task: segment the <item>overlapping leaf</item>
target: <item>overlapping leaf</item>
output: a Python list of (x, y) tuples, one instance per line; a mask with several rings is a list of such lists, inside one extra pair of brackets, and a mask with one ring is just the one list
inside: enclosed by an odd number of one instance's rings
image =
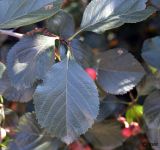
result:
[(48, 150), (58, 150), (58, 149), (62, 144), (58, 139), (50, 137), (50, 135), (46, 133), (44, 129), (40, 128), (36, 120), (35, 113), (29, 113), (20, 118), (19, 125), (17, 131), (17, 132), (14, 139), (10, 144), (9, 146), (9, 150), (41, 150), (39, 149)]
[(115, 116), (117, 112), (121, 110), (123, 108), (123, 104), (119, 103), (119, 100), (116, 96), (108, 94), (104, 99), (104, 100), (100, 102), (100, 106), (99, 115), (97, 117), (97, 121), (101, 121), (110, 116)]
[(42, 79), (53, 63), (54, 59), (52, 54), (51, 56), (50, 53), (53, 53), (53, 48), (55, 44), (55, 40), (51, 37), (49, 37), (41, 35), (36, 35), (38, 36), (25, 37), (19, 41), (16, 45), (12, 47), (8, 54), (7, 61), (8, 75), (14, 87), (18, 89), (27, 88), (28, 88), (32, 87), (35, 81), (41, 79)]
[(73, 17), (68, 13), (63, 11), (59, 11), (58, 13), (51, 18), (46, 21), (46, 27), (47, 27), (49, 31), (66, 39), (70, 37), (70, 36), (74, 34), (75, 30), (75, 27)]
[(160, 78), (158, 74), (154, 74), (156, 75), (146, 75), (143, 79), (137, 86), (136, 88), (139, 96), (143, 96), (148, 95), (152, 92), (158, 89), (160, 89)]
[(27, 102), (31, 100), (34, 93), (36, 87), (35, 85), (29, 88), (23, 88), (18, 90), (12, 86), (10, 80), (9, 80), (7, 72), (5, 71), (3, 75), (2, 79), (0, 79), (0, 94), (4, 96), (8, 101), (10, 101), (23, 102), (21, 103)]
[(84, 13), (81, 25), (81, 30), (87, 30), (97, 32), (103, 32), (106, 30), (107, 30), (118, 27), (124, 24), (125, 23), (134, 23), (139, 22), (146, 19), (148, 17), (155, 11), (155, 9), (150, 7), (146, 9), (146, 4), (147, 0), (101, 0), (102, 1), (96, 0), (92, 0), (88, 6), (87, 7)]
[(148, 39), (144, 42), (142, 50), (142, 56), (146, 62), (154, 67), (156, 67), (159, 71), (160, 69), (160, 58), (159, 60), (160, 56), (160, 47), (159, 49), (160, 42), (160, 38), (159, 36), (157, 37), (153, 37), (155, 38)]
[(96, 87), (93, 81), (88, 76), (84, 71), (75, 61), (76, 60), (66, 58), (59, 63), (55, 64), (47, 74), (46, 78), (43, 84), (38, 86), (35, 92), (34, 97), (34, 101), (36, 114), (39, 122), (42, 127), (45, 127), (48, 132), (54, 135), (59, 138), (63, 141), (68, 144), (74, 140), (80, 135), (86, 132), (88, 128), (90, 128), (94, 122), (94, 119), (96, 119), (98, 112), (98, 107), (99, 103), (98, 94)]
[(45, 19), (51, 16), (57, 12), (59, 9), (60, 11), (60, 6), (62, 2), (62, 0), (45, 0), (41, 1), (37, 0), (1, 0), (0, 3), (0, 28), (3, 29), (10, 28), (14, 28), (26, 25), (32, 24)]
[(117, 48), (118, 49), (113, 49), (103, 53), (100, 55), (99, 59), (98, 76), (98, 81), (103, 88), (104, 88), (106, 92), (108, 92), (112, 94), (123, 94), (129, 91), (138, 84), (140, 80), (141, 80), (145, 73), (144, 70), (138, 61), (129, 53), (126, 50)]
[(17, 113), (12, 110), (7, 108), (5, 108), (5, 120), (4, 124), (5, 128), (11, 128), (9, 129), (17, 127), (19, 118), (18, 119), (18, 115), (16, 114)]
[(93, 53), (91, 48), (86, 44), (77, 39), (73, 39), (71, 42), (71, 46), (73, 53), (74, 56), (76, 60), (79, 64), (85, 68), (88, 67), (92, 66), (94, 64)]
[(121, 125), (117, 122), (112, 120), (109, 120), (105, 121), (98, 123), (95, 124), (92, 129), (88, 129), (90, 130), (85, 134), (85, 137), (89, 143), (92, 143), (94, 147), (94, 149), (101, 150), (111, 150), (119, 146), (123, 143), (124, 140), (121, 135)]
[[(144, 118), (148, 129), (147, 130), (147, 134), (150, 141), (152, 143), (155, 149), (159, 149), (160, 147), (160, 111), (159, 113), (160, 107), (160, 91), (156, 91), (152, 93), (146, 98), (144, 105)], [(153, 144), (158, 144), (156, 145)]]

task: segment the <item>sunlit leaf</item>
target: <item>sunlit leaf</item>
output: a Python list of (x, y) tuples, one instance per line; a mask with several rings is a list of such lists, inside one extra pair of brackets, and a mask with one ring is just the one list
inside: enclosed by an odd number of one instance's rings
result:
[(55, 43), (55, 41), (53, 37), (49, 37), (41, 35), (37, 35), (35, 36), (25, 37), (12, 47), (8, 54), (7, 61), (8, 73), (9, 79), (10, 77), (11, 82), (15, 88), (19, 89), (32, 87), (36, 80), (42, 79), (53, 63), (54, 59), (53, 55), (50, 58), (49, 52), (52, 51), (52, 54)]
[(132, 89), (137, 85), (144, 75), (145, 73), (143, 68), (139, 62), (134, 58), (134, 56), (127, 51), (123, 49), (117, 48), (118, 49), (113, 49), (108, 51), (101, 54), (99, 58), (98, 73), (98, 81), (100, 85), (104, 88), (106, 92), (113, 94), (122, 94), (126, 93)]
[(84, 13), (81, 25), (81, 30), (84, 30), (98, 32), (103, 32), (106, 30), (107, 30), (118, 27), (124, 24), (125, 23), (135, 23), (144, 20), (150, 16), (155, 10), (154, 8), (150, 7), (146, 9), (146, 4), (147, 0), (101, 0), (102, 1), (96, 0), (92, 0), (88, 6), (87, 7)]
[(99, 101), (98, 97), (98, 93), (95, 85), (92, 79), (90, 79), (86, 73), (72, 58), (70, 59), (67, 58), (59, 63), (55, 64), (47, 74), (46, 78), (43, 84), (38, 86), (35, 92), (34, 97), (34, 101), (36, 114), (39, 122), (42, 127), (46, 128), (47, 131), (53, 135), (59, 138), (63, 141), (68, 144), (74, 140), (80, 135), (86, 132), (92, 125), (98, 114)]
[(10, 28), (14, 28), (18, 27), (35, 23), (45, 19), (52, 16), (54, 14), (59, 10), (60, 10), (60, 6), (62, 2), (62, 0), (45, 0), (41, 1), (37, 0), (1, 0), (0, 3), (0, 28), (3, 29)]

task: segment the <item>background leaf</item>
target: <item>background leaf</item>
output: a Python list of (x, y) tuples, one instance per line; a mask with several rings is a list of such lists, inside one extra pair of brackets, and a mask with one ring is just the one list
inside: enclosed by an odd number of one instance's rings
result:
[(146, 40), (143, 45), (142, 52), (142, 56), (146, 62), (154, 67), (156, 67), (159, 71), (160, 69), (160, 58), (159, 60), (160, 56), (160, 51), (159, 47), (160, 43), (160, 37), (159, 36), (149, 39)]
[(156, 91), (152, 93), (146, 98), (144, 105), (144, 117), (147, 127), (147, 134), (150, 141), (154, 148), (157, 150), (160, 148), (160, 111), (159, 113), (160, 107), (160, 92), (158, 91)]
[(137, 85), (144, 75), (145, 74), (144, 70), (138, 61), (129, 53), (126, 50), (117, 48), (118, 49), (113, 49), (103, 53), (99, 56), (98, 75), (98, 80), (99, 84), (103, 87), (106, 92), (113, 94), (124, 94), (131, 90), (132, 89)]
[(27, 88), (28, 88), (32, 87), (35, 82), (36, 81), (42, 79), (53, 63), (54, 59), (54, 58), (49, 56), (50, 50), (53, 54), (53, 50), (55, 43), (55, 41), (53, 37), (49, 37), (41, 35), (35, 35), (37, 36), (25, 37), (12, 47), (8, 54), (7, 61), (7, 63), (8, 75), (14, 87), (18, 89)]
[(101, 0), (101, 2), (98, 1), (100, 0), (92, 0), (88, 6), (87, 6), (85, 11), (83, 17), (81, 25), (81, 30), (84, 30), (98, 32), (98, 33), (103, 32), (106, 30), (112, 29), (120, 26), (124, 24), (125, 23), (134, 23), (139, 22), (146, 19), (148, 17), (155, 11), (155, 9), (150, 7), (146, 9), (146, 4), (147, 0), (118, 0), (120, 1), (114, 0)]
[(84, 68), (86, 68), (92, 66), (94, 63), (94, 58), (92, 50), (88, 45), (83, 42), (81, 42), (81, 41), (77, 39), (73, 39), (71, 42), (71, 46), (73, 53), (74, 56), (77, 62)]
[(36, 85), (31, 86), (33, 87), (27, 88), (23, 88), (18, 90), (12, 86), (10, 81), (8, 77), (7, 71), (5, 71), (3, 75), (2, 79), (0, 79), (0, 94), (9, 101), (23, 102), (21, 103), (27, 102), (31, 100), (35, 90), (36, 86)]
[(45, 127), (48, 132), (55, 136), (59, 138), (63, 141), (68, 144), (72, 142), (80, 135), (86, 132), (92, 125), (98, 114), (98, 107), (99, 103), (98, 94), (96, 87), (93, 81), (88, 76), (84, 70), (73, 60), (70, 60), (66, 59), (54, 65), (49, 72), (48, 72), (43, 84), (38, 86), (35, 92), (34, 97), (34, 101), (36, 114), (39, 122), (42, 127)]
[(117, 122), (112, 120), (108, 120), (100, 123), (96, 123), (91, 130), (90, 128), (89, 131), (85, 134), (85, 138), (86, 138), (88, 142), (93, 144), (94, 149), (101, 150), (111, 150), (119, 146), (123, 143), (124, 140), (122, 136), (121, 135), (121, 127), (120, 123)]
[(62, 11), (60, 11), (55, 15), (47, 20), (46, 21), (46, 27), (49, 29), (47, 30), (66, 39), (70, 37), (70, 36), (74, 34), (75, 30), (75, 26), (73, 18), (70, 14), (66, 12), (61, 10)]
[(20, 118), (19, 124), (16, 135), (15, 134), (15, 139), (11, 142), (9, 146), (9, 150), (34, 150), (32, 149), (37, 150), (43, 149), (50, 150), (58, 150), (58, 149), (62, 144), (58, 139), (50, 137), (50, 135), (45, 132), (44, 129), (40, 128), (36, 120), (35, 113), (28, 113), (26, 114)]
[(107, 95), (100, 103), (99, 115), (97, 117), (97, 121), (101, 121), (111, 116), (115, 116), (119, 114), (119, 111), (120, 113), (122, 108), (123, 110), (124, 105), (120, 103), (119, 99), (115, 96), (113, 95), (107, 94)]
[(14, 28), (18, 27), (35, 23), (45, 19), (52, 16), (54, 14), (59, 10), (60, 10), (60, 6), (62, 2), (62, 0), (46, 0), (42, 1), (36, 0), (1, 0), (0, 3), (0, 27), (1, 29)]
[(160, 89), (160, 78), (159, 73), (154, 74), (156, 75), (146, 75), (142, 80), (137, 86), (136, 88), (139, 96), (144, 96), (148, 95), (152, 92), (158, 89)]

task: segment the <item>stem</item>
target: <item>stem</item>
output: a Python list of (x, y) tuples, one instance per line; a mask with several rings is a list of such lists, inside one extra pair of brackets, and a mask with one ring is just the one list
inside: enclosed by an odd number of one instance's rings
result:
[(19, 39), (20, 39), (25, 35), (18, 33), (14, 32), (10, 30), (0, 30), (0, 34), (2, 34), (15, 37)]
[(79, 30), (69, 38), (68, 41), (72, 41), (76, 36), (82, 32), (82, 30)]

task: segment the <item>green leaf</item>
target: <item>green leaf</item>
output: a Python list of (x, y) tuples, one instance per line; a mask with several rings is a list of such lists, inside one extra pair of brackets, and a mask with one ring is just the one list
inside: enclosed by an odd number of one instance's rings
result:
[(126, 115), (126, 119), (128, 123), (130, 123), (134, 121), (139, 121), (140, 118), (142, 118), (143, 112), (143, 106), (139, 105), (134, 105), (132, 106), (127, 110)]
[(86, 132), (92, 125), (98, 114), (99, 101), (98, 94), (96, 87), (93, 81), (86, 73), (75, 61), (76, 60), (66, 58), (59, 63), (55, 64), (47, 74), (46, 78), (43, 84), (38, 86), (35, 92), (34, 97), (34, 101), (36, 114), (39, 122), (41, 126), (45, 128), (48, 132), (52, 134), (59, 138), (63, 141), (68, 144), (72, 142), (80, 135)]
[(36, 119), (35, 113), (28, 113), (26, 114), (20, 118), (19, 124), (16, 135), (15, 135), (14, 139), (9, 145), (9, 150), (46, 150), (58, 150), (59, 148), (62, 144), (62, 142), (57, 139), (52, 137), (48, 134), (46, 133), (44, 129), (40, 128), (40, 127), (37, 122)]
[(32, 87), (35, 82), (36, 81), (42, 79), (46, 73), (50, 68), (54, 62), (54, 58), (49, 56), (49, 54), (51, 50), (53, 54), (53, 49), (55, 45), (55, 39), (52, 37), (45, 36), (41, 35), (37, 35), (35, 36), (25, 37), (22, 39), (12, 47), (8, 54), (7, 61), (8, 75), (14, 87), (19, 90), (19, 89), (28, 88)]
[(15, 28), (26, 25), (32, 24), (40, 21), (52, 16), (54, 14), (58, 11), (60, 10), (60, 6), (62, 2), (62, 0), (45, 0), (41, 1), (37, 0), (1, 0), (0, 3), (0, 28), (3, 29), (11, 28)]
[(99, 33), (103, 32), (106, 30), (112, 29), (120, 26), (124, 24), (125, 23), (134, 23), (139, 22), (146, 19), (147, 18), (154, 12), (155, 12), (155, 9), (151, 7), (148, 7), (146, 10), (146, 4), (147, 0), (101, 0), (101, 2), (98, 0), (92, 0), (88, 6), (87, 7), (84, 13), (81, 25), (81, 30), (93, 31)]
[(147, 63), (152, 66), (158, 69), (159, 71), (160, 69), (160, 58), (159, 60), (160, 56), (160, 51), (159, 47), (160, 43), (160, 36), (159, 36), (149, 39), (146, 40), (143, 45), (142, 52), (142, 56)]
[[(146, 123), (147, 127), (147, 135), (150, 141), (150, 143), (153, 143), (153, 148), (158, 150), (160, 147), (160, 110), (159, 112), (160, 108), (160, 91), (156, 91), (152, 93), (145, 99), (144, 108), (144, 119)], [(156, 144), (158, 145), (155, 145)]]
[(113, 120), (109, 120), (105, 121), (98, 123), (95, 124), (92, 129), (88, 129), (90, 130), (84, 135), (88, 142), (93, 144), (94, 149), (99, 150), (111, 150), (119, 146), (123, 143), (124, 140), (122, 136), (121, 135), (121, 127), (120, 123), (117, 122)]
[(132, 54), (128, 53), (128, 51), (123, 49), (117, 48), (116, 48), (103, 53), (100, 55), (98, 61), (99, 61), (98, 68), (98, 81), (99, 83), (106, 92), (113, 94), (124, 94), (126, 93), (135, 87), (140, 81), (144, 75), (145, 73), (143, 68), (139, 62), (134, 58)]

